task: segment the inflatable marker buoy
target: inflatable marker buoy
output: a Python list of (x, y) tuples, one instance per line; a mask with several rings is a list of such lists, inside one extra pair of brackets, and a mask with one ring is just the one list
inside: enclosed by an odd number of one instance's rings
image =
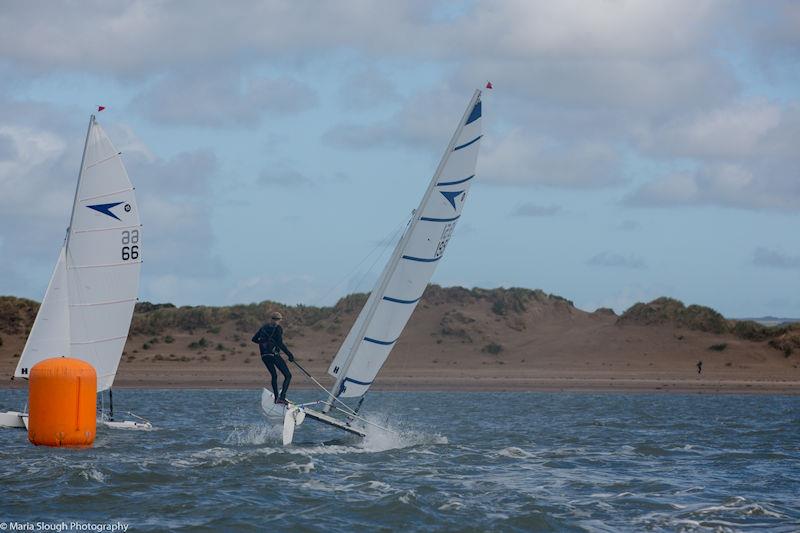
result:
[(30, 442), (36, 445), (79, 447), (90, 447), (93, 443), (96, 432), (96, 409), (97, 377), (95, 369), (87, 362), (73, 358), (59, 357), (41, 361), (32, 367), (29, 376), (29, 413), (28, 436)]

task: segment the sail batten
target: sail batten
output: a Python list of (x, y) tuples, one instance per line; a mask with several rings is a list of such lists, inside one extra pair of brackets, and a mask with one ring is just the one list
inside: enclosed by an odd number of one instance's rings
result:
[(480, 91), (476, 91), (464, 113), (413, 217), (352, 328), (327, 371), (337, 379), (331, 393), (340, 397), (356, 397), (365, 394), (402, 333), (444, 252), (459, 218), (469, 189), (474, 180), (478, 149), (482, 136)]

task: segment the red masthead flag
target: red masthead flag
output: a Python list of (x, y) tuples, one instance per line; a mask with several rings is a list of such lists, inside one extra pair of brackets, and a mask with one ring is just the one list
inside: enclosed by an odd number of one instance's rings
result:
[(492, 83), (491, 82), (487, 82), (486, 87), (486, 89), (493, 89)]
[(100, 112), (106, 109), (106, 107), (104, 106), (98, 106), (97, 111)]

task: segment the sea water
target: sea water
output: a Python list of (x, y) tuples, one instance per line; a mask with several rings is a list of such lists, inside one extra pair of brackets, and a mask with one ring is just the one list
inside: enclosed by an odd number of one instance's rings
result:
[[(370, 428), (367, 439), (354, 438), (308, 420), (296, 432), (293, 446), (280, 446), (280, 430), (260, 416), (260, 391), (198, 390), (119, 390), (114, 395), (116, 414), (131, 411), (149, 419), (156, 427), (151, 432), (99, 429), (93, 449), (54, 449), (29, 445), (24, 430), (0, 430), (0, 524), (43, 524), (52, 531), (59, 524), (84, 526), (84, 531), (123, 525), (130, 531), (156, 530), (333, 531), (372, 530), (525, 531), (673, 531), (800, 530), (800, 397), (748, 395), (509, 393), (370, 393), (362, 411), (372, 422), (392, 428), (393, 433)], [(24, 391), (0, 390), (0, 407), (19, 408), (24, 402)], [(312, 400), (310, 390), (294, 394), (297, 400)]]

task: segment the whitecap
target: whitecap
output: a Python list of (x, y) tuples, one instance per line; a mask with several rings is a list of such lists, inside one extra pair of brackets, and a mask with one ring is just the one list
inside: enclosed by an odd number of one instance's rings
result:
[(462, 502), (457, 499), (449, 499), (448, 502), (438, 507), (438, 510), (445, 511), (456, 511), (462, 509), (464, 506), (463, 502)]
[(311, 472), (311, 470), (315, 470), (315, 465), (313, 461), (309, 461), (308, 463), (304, 464), (299, 464), (293, 462), (286, 464), (284, 468), (290, 470), (294, 470), (302, 474), (307, 474)]
[(224, 443), (231, 445), (259, 445), (279, 441), (281, 437), (282, 428), (278, 426), (266, 424), (252, 424), (244, 427), (236, 427), (226, 438)]
[(96, 481), (101, 483), (105, 483), (107, 478), (105, 474), (95, 468), (90, 468), (87, 470), (81, 470), (80, 475), (86, 480), (91, 480)]
[(409, 504), (412, 498), (416, 499), (416, 492), (413, 490), (407, 490), (405, 493), (399, 496), (399, 501), (405, 504)]
[(387, 492), (391, 491), (391, 486), (384, 482), (373, 480), (368, 482), (368, 488), (382, 492)]
[(503, 449), (497, 452), (498, 455), (506, 457), (520, 459), (529, 458), (533, 456), (533, 454), (522, 449), (517, 447), (512, 446)]

